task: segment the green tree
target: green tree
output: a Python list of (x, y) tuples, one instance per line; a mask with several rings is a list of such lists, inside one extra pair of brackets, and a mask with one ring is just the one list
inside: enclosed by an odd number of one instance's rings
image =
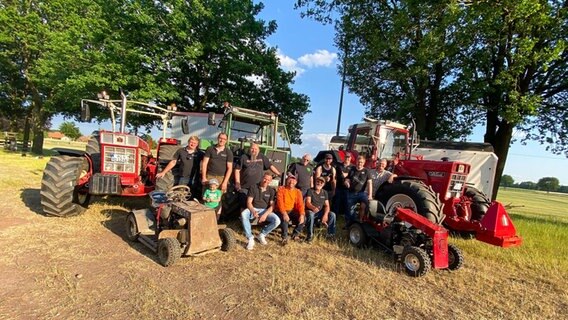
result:
[[(486, 129), (484, 141), (492, 144), (499, 159), (496, 172), (495, 186), (499, 185), (512, 139), (513, 128), (526, 132), (524, 140), (535, 140), (549, 144), (550, 151), (568, 153), (568, 123), (557, 119), (568, 119), (565, 93), (568, 88), (566, 38), (568, 23), (568, 9), (563, 1), (528, 0), (477, 1), (351, 0), (298, 0), (297, 5), (305, 10), (303, 14), (326, 23), (334, 23), (337, 31), (336, 42), (340, 50), (349, 89), (359, 95), (370, 116), (405, 121), (412, 117), (417, 120), (417, 127), (421, 135), (429, 139), (444, 139), (465, 138), (476, 124), (484, 123)], [(498, 188), (493, 188), (495, 199)]]
[(559, 181), (557, 178), (553, 177), (544, 177), (540, 179), (539, 180), (536, 185), (539, 190), (546, 190), (548, 194), (551, 191), (555, 192), (554, 191), (558, 190), (559, 186), (560, 186)]
[(533, 190), (537, 188), (537, 184), (533, 182), (529, 181), (524, 181), (520, 183), (519, 183), (518, 187), (524, 189), (528, 189)]
[(73, 140), (75, 140), (80, 137), (82, 135), (79, 128), (78, 127), (74, 122), (64, 121), (66, 122), (61, 123), (58, 130), (66, 136)]
[(500, 186), (506, 187), (504, 188), (510, 187), (514, 185), (514, 180), (512, 176), (506, 174), (501, 177), (501, 181)]

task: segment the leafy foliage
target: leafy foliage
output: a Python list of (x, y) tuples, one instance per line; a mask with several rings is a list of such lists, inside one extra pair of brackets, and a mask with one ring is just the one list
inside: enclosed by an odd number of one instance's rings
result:
[(504, 174), (501, 178), (500, 186), (506, 187), (504, 188), (510, 187), (514, 185), (514, 180), (512, 176)]
[(74, 122), (64, 121), (66, 122), (61, 123), (58, 130), (66, 136), (73, 140), (75, 140), (78, 138), (82, 135), (79, 128), (78, 127)]
[(537, 186), (539, 190), (545, 190), (548, 192), (552, 191), (556, 191), (559, 187), (559, 181), (557, 178), (553, 177), (543, 177), (537, 182)]

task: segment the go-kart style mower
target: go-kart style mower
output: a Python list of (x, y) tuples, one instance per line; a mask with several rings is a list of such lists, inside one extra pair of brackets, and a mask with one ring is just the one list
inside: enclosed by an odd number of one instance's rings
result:
[(407, 208), (398, 208), (391, 214), (384, 214), (384, 207), (377, 201), (370, 201), (369, 213), (350, 226), (349, 233), (349, 241), (356, 246), (363, 246), (371, 240), (388, 252), (393, 254), (396, 262), (402, 263), (407, 274), (414, 277), (424, 276), (431, 268), (456, 270), (462, 267), (464, 259), (460, 249), (454, 245), (448, 243), (448, 230)]
[(221, 250), (228, 251), (236, 247), (235, 235), (234, 231), (224, 225), (218, 225), (215, 211), (196, 201), (189, 200), (191, 195), (189, 187), (185, 186), (175, 186), (167, 192), (159, 191), (151, 192), (152, 206), (148, 209), (133, 210), (127, 217), (126, 224), (126, 233), (129, 240), (133, 241), (137, 240), (157, 253), (159, 262), (166, 267), (172, 265), (182, 256), (196, 256)]

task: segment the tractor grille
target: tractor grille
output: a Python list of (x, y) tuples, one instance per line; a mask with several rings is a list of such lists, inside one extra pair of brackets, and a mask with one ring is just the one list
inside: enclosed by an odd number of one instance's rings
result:
[(452, 174), (449, 186), (448, 193), (451, 193), (451, 197), (461, 197), (466, 181), (467, 175), (459, 174)]
[(120, 195), (122, 191), (121, 188), (121, 182), (120, 175), (116, 174), (106, 174), (96, 173), (91, 179), (89, 186), (89, 193), (95, 195)]
[(135, 160), (136, 150), (133, 148), (116, 147), (106, 146), (104, 149), (104, 172), (112, 172), (135, 173)]

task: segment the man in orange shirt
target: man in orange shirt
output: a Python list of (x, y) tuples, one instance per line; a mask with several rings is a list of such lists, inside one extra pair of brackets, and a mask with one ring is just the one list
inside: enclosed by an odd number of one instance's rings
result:
[(302, 231), (305, 223), (305, 211), (303, 197), (301, 191), (295, 188), (297, 181), (296, 176), (289, 174), (286, 179), (286, 185), (278, 187), (276, 206), (276, 213), (279, 217), (281, 221), (280, 225), (282, 233), (282, 245), (286, 245), (288, 241), (288, 224), (290, 220), (297, 225), (292, 234), (292, 239), (294, 240), (298, 238)]

